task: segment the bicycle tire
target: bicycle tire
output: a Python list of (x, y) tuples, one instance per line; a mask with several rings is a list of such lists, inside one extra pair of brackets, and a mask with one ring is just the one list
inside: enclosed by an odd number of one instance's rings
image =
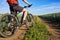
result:
[[(2, 20), (4, 21), (3, 18), (7, 17), (5, 16), (9, 17), (7, 16), (14, 17), (16, 21), (17, 26), (16, 24), (16, 28), (13, 29), (12, 34), (9, 35), (5, 34), (1, 31), (0, 30), (0, 35), (5, 38), (7, 37), (11, 37), (12, 36), (16, 33), (18, 29), (17, 24), (18, 26), (18, 22), (17, 17), (16, 17), (13, 15), (6, 15), (2, 17), (0, 21), (0, 26), (2, 22), (3, 25)], [(9, 21), (9, 20), (8, 19), (8, 21)], [(1, 25), (1, 27), (2, 27), (2, 26)], [(4, 28), (3, 29), (4, 31)]]
[[(35, 23), (34, 22), (34, 18), (32, 14), (28, 14), (27, 17), (27, 22), (30, 22), (28, 26), (28, 23), (26, 23), (26, 25), (28, 28), (28, 29), (34, 25)], [(30, 24), (31, 22), (31, 26)], [(29, 25), (30, 25), (30, 26), (29, 27)]]

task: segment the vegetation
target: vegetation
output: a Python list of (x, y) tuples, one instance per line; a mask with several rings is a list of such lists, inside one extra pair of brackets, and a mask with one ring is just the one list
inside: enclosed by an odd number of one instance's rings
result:
[[(42, 21), (41, 19), (40, 21), (40, 18), (36, 16), (34, 18), (35, 25), (34, 23), (33, 28), (32, 26), (30, 30), (29, 28), (29, 30), (25, 36), (25, 38), (23, 39), (28, 40), (49, 40), (49, 35), (51, 35), (51, 34), (47, 29), (45, 25)], [(17, 16), (20, 18), (20, 15)]]
[(46, 21), (47, 21), (51, 24), (58, 28), (60, 27), (60, 13), (54, 13), (50, 14), (39, 16), (41, 18)]
[(39, 16), (40, 17), (47, 20), (52, 21), (59, 21), (60, 23), (59, 19), (60, 21), (59, 17), (60, 19), (60, 13), (53, 13), (51, 14), (50, 14)]
[(48, 40), (49, 38), (47, 37), (51, 34), (47, 29), (45, 25), (40, 19), (39, 17), (38, 19), (37, 15), (34, 19), (35, 23), (33, 27), (28, 31), (25, 37), (25, 40)]

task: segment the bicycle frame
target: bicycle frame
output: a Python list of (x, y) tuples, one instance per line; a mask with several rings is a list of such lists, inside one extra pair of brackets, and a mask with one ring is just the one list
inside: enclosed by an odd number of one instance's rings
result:
[[(6, 38), (6, 37), (9, 37), (13, 35), (16, 33), (19, 27), (21, 27), (22, 24), (21, 22), (23, 17), (23, 15), (22, 15), (21, 20), (18, 19), (18, 16), (15, 16), (14, 14), (9, 14), (9, 15), (6, 15), (2, 17), (1, 21), (0, 21), (0, 23), (2, 23), (3, 24), (3, 22), (5, 22), (5, 21), (3, 21), (3, 18), (6, 18), (7, 17), (9, 18), (9, 17), (13, 17), (14, 18), (14, 21), (12, 22), (14, 24), (15, 23), (16, 25), (13, 25), (14, 28), (12, 28), (13, 29), (10, 35), (4, 34), (4, 31), (2, 31), (0, 33), (1, 36)], [(11, 20), (10, 21), (8, 21), (8, 23), (7, 23), (7, 27), (9, 26), (10, 27), (11, 25), (8, 25), (10, 23)], [(28, 12), (27, 17), (29, 16), (32, 17), (32, 14), (29, 14)], [(27, 25), (27, 23), (25, 24), (27, 27), (30, 27)], [(4, 25), (2, 25), (2, 27), (4, 26), (5, 27)], [(6, 20), (9, 20), (9, 19), (6, 19)], [(9, 31), (8, 29), (7, 31)], [(17, 13), (18, 14), (18, 13)], [(31, 19), (31, 18), (30, 18)], [(4, 19), (5, 20), (5, 19)], [(28, 21), (28, 20), (27, 20)], [(2, 28), (3, 29), (3, 28)], [(5, 29), (4, 29), (5, 30)]]

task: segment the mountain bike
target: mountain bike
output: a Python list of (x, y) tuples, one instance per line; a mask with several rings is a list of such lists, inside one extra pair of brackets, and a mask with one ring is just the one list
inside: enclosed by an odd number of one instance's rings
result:
[[(1, 20), (0, 20), (0, 34), (1, 36), (6, 38), (7, 37), (13, 36), (17, 32), (18, 28), (20, 28), (22, 25), (26, 25), (26, 27), (29, 29), (30, 28), (30, 26), (33, 26), (34, 23), (34, 16), (31, 14), (29, 12), (26, 18), (26, 23), (24, 24), (21, 23), (23, 17), (23, 15), (20, 15), (21, 17), (18, 18), (19, 17), (12, 14), (7, 14), (7, 15), (5, 15), (1, 18)], [(26, 8), (28, 8), (28, 6), (25, 6)], [(31, 23), (29, 24), (29, 23)], [(32, 24), (30, 25), (30, 24)]]

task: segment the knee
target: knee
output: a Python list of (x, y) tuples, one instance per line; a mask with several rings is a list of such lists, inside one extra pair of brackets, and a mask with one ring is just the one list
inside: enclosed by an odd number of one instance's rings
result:
[(24, 7), (23, 12), (28, 10), (25, 8)]

